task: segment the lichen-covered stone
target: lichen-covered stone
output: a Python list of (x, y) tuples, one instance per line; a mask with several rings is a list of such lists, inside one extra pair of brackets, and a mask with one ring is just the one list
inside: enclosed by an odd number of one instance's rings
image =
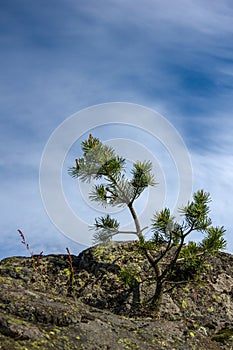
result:
[(164, 296), (160, 315), (155, 315), (142, 305), (138, 309), (132, 308), (134, 293), (133, 285), (126, 284), (121, 277), (121, 271), (129, 269), (135, 276), (135, 280), (139, 283), (142, 300), (149, 298), (153, 290), (153, 285), (142, 283), (145, 271), (149, 268), (147, 262), (138, 251), (138, 242), (113, 242), (105, 245), (94, 246), (84, 251), (78, 256), (72, 256), (74, 274), (70, 268), (67, 255), (53, 255), (41, 257), (38, 263), (36, 255), (32, 263), (32, 258), (16, 257), (4, 259), (0, 263), (0, 349), (30, 349), (75, 349), (111, 350), (134, 349), (199, 349), (206, 350), (229, 349), (233, 347), (233, 256), (223, 253), (210, 260), (208, 268), (198, 282), (182, 285)]

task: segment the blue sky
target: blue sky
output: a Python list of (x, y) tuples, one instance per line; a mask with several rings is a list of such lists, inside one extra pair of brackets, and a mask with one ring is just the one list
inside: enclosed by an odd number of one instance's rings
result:
[(232, 112), (233, 108), (233, 2), (228, 0), (162, 0), (125, 1), (117, 0), (101, 1), (61, 0), (39, 1), (23, 0), (0, 0), (0, 61), (1, 77), (0, 82), (1, 136), (0, 140), (1, 154), (0, 164), (1, 196), (1, 231), (0, 258), (12, 255), (22, 255), (27, 254), (17, 234), (17, 228), (22, 229), (35, 253), (43, 250), (45, 254), (64, 252), (67, 245), (76, 255), (83, 247), (67, 238), (56, 229), (50, 221), (43, 207), (39, 187), (39, 168), (43, 149), (51, 134), (66, 118), (80, 110), (96, 104), (118, 101), (139, 104), (156, 110), (169, 120), (179, 132), (188, 147), (193, 166), (194, 189), (203, 188), (212, 194), (212, 216), (216, 225), (225, 225), (227, 230), (228, 250), (233, 252), (232, 230), (233, 164)]

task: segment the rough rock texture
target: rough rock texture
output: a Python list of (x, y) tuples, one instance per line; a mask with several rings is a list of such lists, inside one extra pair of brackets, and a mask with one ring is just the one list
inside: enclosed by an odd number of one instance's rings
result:
[[(119, 272), (129, 267), (135, 270), (139, 277), (143, 277), (143, 273), (147, 268), (147, 263), (137, 251), (137, 242), (117, 242), (106, 245), (99, 245), (86, 250), (78, 256), (72, 256), (74, 274), (72, 274), (67, 255), (56, 255), (44, 256), (37, 261), (37, 257), (32, 258), (16, 257), (7, 258), (0, 262), (0, 349), (86, 349), (90, 350), (99, 349), (209, 349), (233, 349), (233, 256), (223, 253), (212, 259), (198, 283), (182, 285), (164, 296), (160, 315), (153, 314), (147, 307), (133, 308), (133, 304), (135, 289), (124, 283)], [(146, 300), (151, 294), (153, 286), (142, 284), (140, 288), (142, 300)]]

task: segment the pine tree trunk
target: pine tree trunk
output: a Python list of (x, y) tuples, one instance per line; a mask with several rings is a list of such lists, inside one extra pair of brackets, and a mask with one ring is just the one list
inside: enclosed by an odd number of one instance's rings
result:
[(161, 303), (162, 303), (164, 287), (162, 282), (161, 281), (157, 281), (157, 283), (154, 295), (151, 302), (151, 309), (156, 312), (158, 312), (160, 311)]

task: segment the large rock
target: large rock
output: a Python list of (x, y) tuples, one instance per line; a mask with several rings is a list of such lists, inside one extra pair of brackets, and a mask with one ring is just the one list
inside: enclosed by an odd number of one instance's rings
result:
[[(72, 274), (67, 255), (55, 255), (45, 256), (40, 259), (35, 258), (15, 257), (2, 260), (0, 264), (0, 349), (70, 349), (173, 349), (229, 349), (233, 347), (233, 256), (223, 253), (210, 260), (207, 269), (198, 282), (185, 285), (179, 287), (164, 296), (160, 314), (154, 315), (147, 307), (138, 309), (132, 308), (134, 297), (134, 290), (124, 283), (119, 272), (129, 267), (136, 270), (141, 277), (148, 267), (147, 263), (137, 249), (137, 242), (116, 242), (90, 248), (84, 251), (78, 256), (72, 256), (74, 275)], [(146, 301), (153, 291), (153, 286), (140, 284), (142, 300)]]

